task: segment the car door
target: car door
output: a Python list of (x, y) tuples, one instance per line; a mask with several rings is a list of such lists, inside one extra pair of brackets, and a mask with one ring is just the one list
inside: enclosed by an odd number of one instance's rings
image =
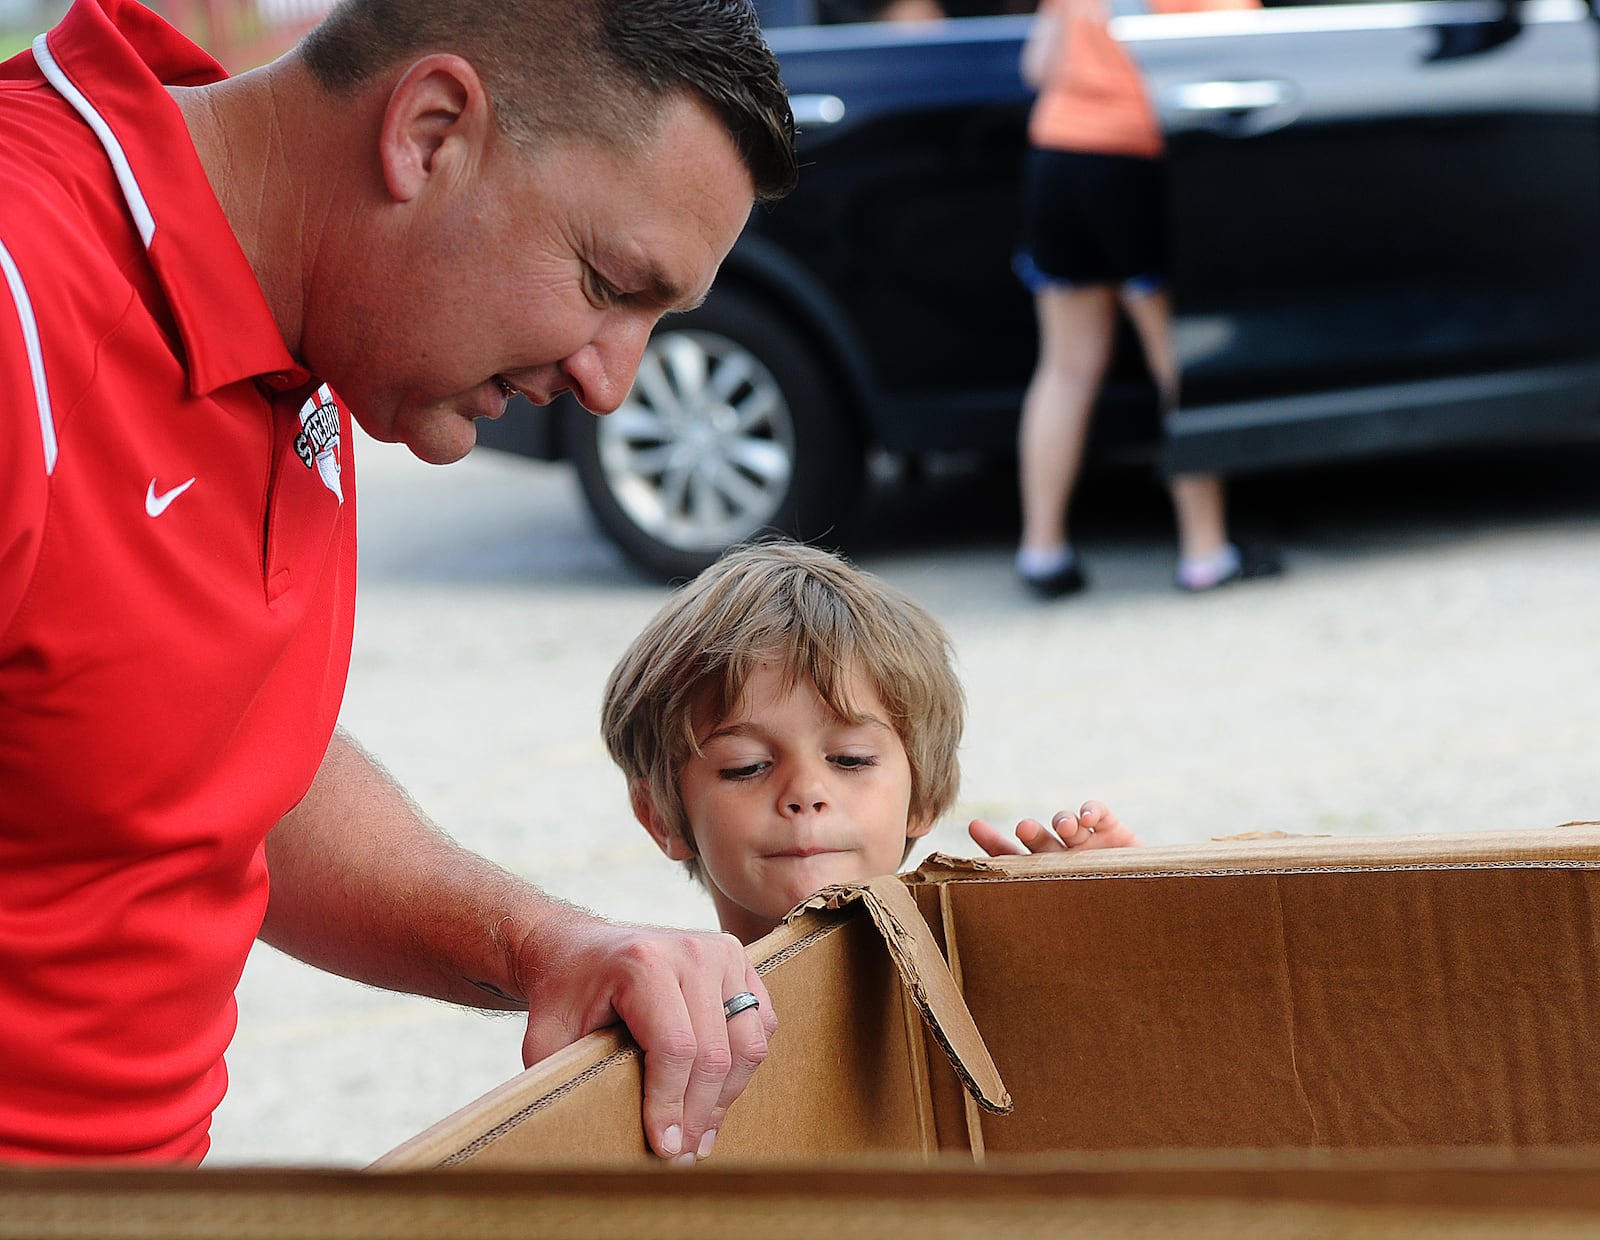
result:
[(852, 343), (877, 442), (895, 450), (1010, 446), (1015, 417), (975, 419), (973, 410), (1014, 409), (1032, 362), (1036, 336), (1031, 301), (1011, 272), (1010, 251), (1015, 233), (1016, 189), (1031, 96), (1017, 68), (1029, 17), (999, 13), (923, 23), (882, 23), (776, 28), (768, 31), (795, 109), (802, 174), (791, 198), (753, 216), (749, 231), (782, 251), (844, 323), (839, 334)]
[(1469, 0), (1410, 2), (1119, 18), (1116, 30), (1139, 61), (1169, 139), (1176, 249), (1174, 288), (1184, 408), (1170, 419), (1173, 467), (1237, 470), (1438, 444), (1578, 430), (1600, 410), (1600, 29), (1577, 0), (1531, 0), (1517, 9)]

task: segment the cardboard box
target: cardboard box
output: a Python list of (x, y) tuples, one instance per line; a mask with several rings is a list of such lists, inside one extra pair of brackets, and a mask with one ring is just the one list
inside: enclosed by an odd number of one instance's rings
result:
[[(913, 875), (828, 893), (752, 949), (782, 1021), (769, 1058), (720, 1131), (715, 1163), (859, 1161), (865, 1155), (992, 1162), (998, 1157), (1098, 1152), (1519, 1150), (1600, 1147), (1600, 830), (1587, 823), (1549, 831), (1354, 839), (1249, 839), (1052, 858), (957, 861), (936, 856)], [(583, 1040), (392, 1151), (374, 1169), (636, 1166), (649, 1161), (639, 1123), (640, 1061), (626, 1037), (606, 1032)]]
[(646, 1153), (640, 1126), (640, 1059), (625, 1035), (603, 1031), (528, 1071), (382, 1157), (371, 1171), (19, 1172), (0, 1174), (0, 1237), (179, 1238), (603, 1236), (810, 1239), (826, 1228), (857, 1236), (1240, 1236), (1577, 1236), (1600, 1232), (1600, 834), (1593, 823), (1546, 831), (1375, 839), (1253, 839), (1052, 859), (932, 860), (914, 875), (828, 893), (752, 949), (782, 1017), (768, 1060), (720, 1133), (716, 1159), (688, 1173), (662, 1167)]
[(819, 1236), (952, 1240), (1171, 1237), (1217, 1240), (1358, 1237), (1362, 1240), (1491, 1240), (1594, 1236), (1600, 1216), (1600, 1158), (1560, 1150), (1522, 1155), (1392, 1153), (1382, 1157), (1259, 1150), (1221, 1155), (1104, 1155), (911, 1168), (897, 1162), (822, 1167), (705, 1165), (687, 1173), (663, 1168), (416, 1172), (378, 1176), (355, 1171), (43, 1172), (0, 1174), (0, 1238), (6, 1240), (469, 1240), (593, 1237), (628, 1240), (817, 1240)]

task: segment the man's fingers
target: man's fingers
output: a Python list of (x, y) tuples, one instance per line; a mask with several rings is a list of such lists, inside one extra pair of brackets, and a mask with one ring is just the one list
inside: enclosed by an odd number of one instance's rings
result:
[[(716, 1092), (695, 1149), (699, 1157), (708, 1157), (713, 1151), (716, 1134), (733, 1102), (737, 1099), (767, 1056), (770, 1040), (777, 1027), (777, 1018), (764, 985), (752, 966), (747, 965), (745, 977), (737, 984), (734, 994), (748, 992), (756, 997), (757, 1006), (745, 1008), (724, 1021), (728, 1052), (726, 1071), (717, 1080), (712, 1072), (705, 1076), (706, 1088), (716, 1087)], [(688, 1098), (695, 1099), (697, 1091), (697, 1082), (692, 1071)], [(686, 1102), (686, 1115), (698, 1114)], [(690, 1127), (690, 1121), (686, 1120), (686, 1132)]]
[[(674, 985), (658, 988), (648, 1022), (621, 1012), (644, 1051), (645, 1092), (642, 1118), (647, 1139), (657, 1153), (685, 1166), (713, 1152), (715, 1131), (766, 1055), (767, 1041), (777, 1022), (767, 990), (754, 971), (741, 944), (729, 935), (697, 940), (699, 949), (676, 961)], [(727, 1017), (723, 1004), (744, 991), (755, 994), (759, 1006)]]
[(692, 1147), (687, 1144), (683, 1128), (683, 1103), (697, 1048), (696, 1030), (681, 992), (676, 997), (675, 1011), (668, 1011), (669, 1000), (660, 1000), (648, 1035), (628, 1022), (644, 1053), (644, 1092), (641, 1117), (647, 1141), (658, 1155), (668, 1158), (682, 1157), (687, 1150), (692, 1161)]

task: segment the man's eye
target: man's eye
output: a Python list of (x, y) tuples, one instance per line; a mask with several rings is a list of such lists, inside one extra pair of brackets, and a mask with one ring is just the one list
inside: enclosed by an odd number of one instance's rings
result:
[(602, 305), (610, 305), (619, 300), (621, 296), (620, 292), (591, 267), (590, 270), (590, 281), (593, 298)]

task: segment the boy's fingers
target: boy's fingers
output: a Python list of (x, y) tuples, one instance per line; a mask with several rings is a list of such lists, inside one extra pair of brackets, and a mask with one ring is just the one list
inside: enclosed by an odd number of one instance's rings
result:
[(1091, 825), (1069, 810), (1064, 810), (1057, 813), (1052, 820), (1052, 824), (1061, 841), (1061, 849), (1068, 850), (1082, 847), (1093, 839), (1093, 833)]
[(1065, 835), (1070, 835), (1074, 818), (1069, 811), (1061, 811), (1052, 818), (1053, 832), (1034, 819), (1026, 819), (1018, 824), (1017, 835), (1031, 852), (1037, 854), (1063, 851)]
[(978, 846), (991, 856), (1022, 855), (1028, 851), (1019, 841), (986, 821), (981, 819), (973, 819), (968, 826), (969, 835)]

